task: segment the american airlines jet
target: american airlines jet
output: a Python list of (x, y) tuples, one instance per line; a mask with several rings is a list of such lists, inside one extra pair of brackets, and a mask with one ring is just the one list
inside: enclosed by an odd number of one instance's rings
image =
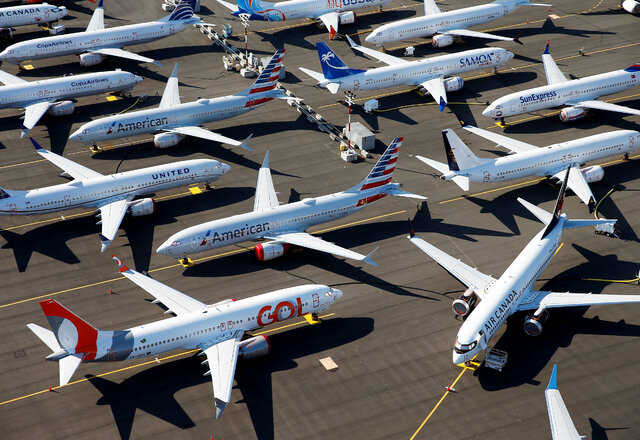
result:
[(595, 206), (595, 200), (589, 184), (604, 179), (604, 170), (599, 164), (580, 169), (582, 164), (616, 155), (627, 159), (640, 148), (640, 132), (631, 130), (617, 130), (541, 147), (525, 143), (493, 132), (468, 125), (460, 120), (462, 127), (469, 131), (507, 148), (514, 154), (494, 159), (477, 157), (451, 129), (443, 130), (443, 135), (447, 164), (417, 155), (416, 158), (442, 173), (441, 179), (454, 181), (463, 191), (469, 191), (469, 182), (500, 183), (533, 176), (555, 178), (563, 181), (568, 169), (569, 175), (568, 187), (589, 207), (590, 213)]
[(439, 105), (441, 113), (447, 105), (447, 92), (460, 90), (464, 83), (460, 76), (445, 77), (482, 69), (490, 69), (502, 66), (512, 59), (514, 54), (504, 49), (496, 48), (477, 49), (457, 53), (410, 61), (357, 45), (351, 38), (346, 36), (352, 48), (367, 54), (385, 63), (387, 67), (380, 67), (367, 70), (351, 69), (323, 42), (317, 42), (317, 48), (323, 73), (300, 67), (299, 69), (318, 81), (317, 86), (328, 89), (333, 95), (342, 90), (375, 90), (402, 85), (416, 86), (425, 89)]
[(388, 23), (374, 30), (365, 38), (366, 42), (382, 47), (387, 43), (434, 35), (432, 42), (433, 46), (438, 48), (452, 45), (456, 37), (470, 37), (504, 41), (514, 41), (522, 45), (518, 38), (510, 38), (488, 33), (468, 30), (469, 27), (494, 21), (515, 11), (522, 5), (539, 6), (552, 6), (545, 4), (531, 3), (530, 0), (498, 0), (492, 3), (469, 7), (442, 13), (434, 0), (424, 0), (424, 16), (411, 18)]
[(268, 163), (268, 152), (259, 171), (253, 212), (237, 215), (205, 223), (185, 229), (171, 236), (157, 249), (158, 253), (181, 259), (181, 263), (186, 266), (194, 264), (186, 257), (192, 254), (252, 240), (263, 239), (267, 242), (257, 244), (254, 249), (257, 260), (266, 261), (281, 256), (292, 246), (299, 246), (344, 257), (377, 266), (371, 258), (376, 249), (366, 256), (328, 242), (305, 232), (311, 226), (339, 219), (359, 211), (368, 205), (390, 195), (420, 199), (424, 197), (403, 191), (399, 183), (391, 183), (402, 141), (402, 138), (395, 138), (368, 175), (361, 183), (345, 191), (315, 198), (308, 198), (281, 206), (274, 188)]
[(200, 22), (200, 18), (194, 15), (193, 8), (196, 0), (181, 0), (172, 14), (156, 21), (117, 27), (106, 29), (104, 23), (103, 0), (99, 4), (94, 12), (86, 30), (75, 34), (53, 36), (33, 39), (11, 45), (0, 54), (0, 60), (15, 64), (28, 60), (34, 60), (74, 54), (79, 54), (81, 66), (91, 66), (99, 64), (108, 56), (112, 56), (147, 63), (154, 63), (153, 59), (124, 50), (123, 48), (130, 45), (147, 43), (161, 39), (182, 31), (191, 25)]
[(22, 137), (28, 134), (46, 112), (53, 116), (62, 116), (71, 115), (75, 109), (74, 102), (68, 99), (91, 95), (96, 95), (109, 92), (128, 92), (138, 83), (144, 79), (139, 76), (117, 69), (112, 71), (73, 75), (29, 82), (8, 73), (0, 70), (0, 80), (6, 87), (0, 87), (0, 108), (17, 108), (24, 109), (24, 119), (22, 123)]
[(235, 140), (201, 127), (204, 123), (231, 118), (248, 112), (274, 99), (292, 99), (276, 88), (284, 56), (285, 49), (279, 49), (273, 56), (271, 60), (251, 87), (235, 94), (211, 99), (202, 98), (192, 102), (181, 103), (178, 86), (177, 63), (167, 83), (158, 108), (129, 112), (95, 120), (83, 125), (71, 135), (69, 139), (89, 144), (111, 141), (115, 139), (154, 132), (154, 145), (159, 148), (167, 148), (178, 144), (187, 136), (191, 136), (244, 148), (250, 150), (246, 143), (250, 136), (242, 142)]
[(324, 25), (329, 32), (332, 40), (338, 33), (339, 25), (355, 23), (357, 17), (354, 11), (362, 8), (379, 6), (380, 10), (392, 0), (290, 0), (276, 3), (264, 2), (260, 0), (236, 0), (236, 4), (230, 3), (224, 0), (216, 0), (221, 4), (231, 10), (234, 16), (246, 17), (250, 20), (275, 21), (286, 21), (303, 18), (316, 20)]
[(566, 176), (552, 214), (522, 199), (517, 200), (546, 226), (526, 246), (501, 276), (497, 279), (485, 274), (440, 250), (411, 233), (409, 237), (410, 241), (469, 288), (452, 303), (453, 312), (465, 318), (457, 336), (452, 355), (453, 364), (459, 364), (470, 361), (478, 354), (486, 349), (491, 339), (509, 316), (522, 311), (533, 311), (532, 315), (526, 317), (524, 324), (524, 332), (531, 337), (540, 335), (549, 316), (549, 309), (564, 307), (584, 307), (594, 305), (640, 303), (640, 295), (619, 295), (541, 291), (534, 290), (533, 285), (549, 263), (559, 248), (563, 230), (602, 224), (614, 224), (617, 220), (570, 220), (561, 210), (567, 185)]
[(600, 97), (621, 92), (640, 84), (640, 62), (625, 69), (594, 75), (579, 79), (568, 80), (558, 67), (549, 52), (549, 43), (548, 41), (542, 57), (548, 85), (509, 94), (496, 100), (482, 112), (484, 116), (499, 120), (504, 124), (504, 117), (517, 115), (560, 106), (567, 106), (560, 113), (559, 118), (564, 122), (574, 121), (585, 116), (588, 110), (601, 110), (636, 115), (640, 115), (640, 110), (596, 100)]
[(53, 351), (45, 359), (59, 362), (60, 386), (66, 385), (82, 362), (105, 362), (151, 358), (173, 350), (187, 350), (200, 349), (207, 359), (201, 364), (209, 366), (204, 376), (211, 376), (217, 420), (230, 402), (237, 360), (264, 356), (270, 352), (270, 342), (265, 335), (252, 336), (246, 332), (295, 317), (311, 315), (310, 319), (318, 320), (318, 314), (329, 309), (343, 294), (340, 290), (323, 285), (312, 284), (282, 289), (239, 300), (228, 299), (209, 305), (203, 303), (155, 280), (130, 269), (113, 256), (122, 274), (154, 297), (154, 303), (161, 303), (175, 316), (120, 331), (108, 331), (97, 329), (51, 298), (40, 304), (52, 330), (31, 323), (26, 326)]
[(126, 213), (135, 217), (149, 215), (155, 212), (155, 201), (151, 198), (136, 199), (136, 197), (168, 189), (204, 182), (208, 184), (216, 181), (229, 170), (230, 166), (214, 160), (200, 159), (177, 162), (109, 175), (103, 175), (63, 157), (44, 149), (34, 140), (30, 138), (38, 153), (73, 178), (72, 182), (26, 191), (9, 190), (0, 188), (0, 215), (31, 215), (52, 213), (77, 208), (97, 208), (100, 212), (102, 253), (114, 238)]
[(40, 5), (29, 5), (4, 7), (0, 8), (0, 31), (5, 30), (11, 36), (14, 27), (29, 25), (47, 25), (54, 22), (67, 15), (67, 9), (63, 6), (60, 7), (44, 3)]

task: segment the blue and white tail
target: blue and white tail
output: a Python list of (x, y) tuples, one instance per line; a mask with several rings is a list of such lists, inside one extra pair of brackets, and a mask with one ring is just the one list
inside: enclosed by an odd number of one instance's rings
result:
[(273, 92), (276, 88), (284, 57), (285, 50), (284, 48), (276, 51), (267, 65), (250, 88), (237, 93), (236, 95), (249, 96), (256, 96), (256, 99), (248, 101), (245, 107), (250, 107), (264, 103), (279, 97), (274, 93), (269, 93), (268, 96), (259, 95), (268, 92)]
[(194, 11), (196, 2), (196, 0), (181, 0), (172, 13), (172, 14), (166, 17), (162, 20), (171, 21), (177, 21), (189, 19), (195, 15)]
[(324, 77), (327, 79), (335, 79), (364, 72), (364, 70), (354, 69), (349, 68), (328, 45), (323, 42), (318, 42), (316, 45)]

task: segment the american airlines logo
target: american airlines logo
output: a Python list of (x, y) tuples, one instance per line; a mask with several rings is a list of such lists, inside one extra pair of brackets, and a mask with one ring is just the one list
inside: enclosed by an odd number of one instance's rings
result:
[(207, 234), (201, 244), (202, 247), (209, 241), (212, 243), (221, 242), (244, 237), (268, 231), (272, 229), (272, 225), (267, 222), (249, 226), (247, 223), (244, 227), (221, 232), (214, 232), (212, 236), (209, 238), (211, 230)]
[(114, 132), (118, 133), (131, 131), (140, 130), (153, 127), (157, 127), (165, 125), (173, 122), (177, 122), (177, 117), (162, 117), (158, 118), (148, 118), (144, 120), (135, 122), (123, 123), (118, 123), (115, 120), (107, 132), (108, 135)]
[(44, 43), (40, 43), (35, 46), (40, 49), (41, 49), (58, 46), (71, 44), (73, 42), (70, 40), (64, 40), (66, 41), (54, 42)]
[(467, 57), (459, 59), (460, 67), (470, 66), (482, 64), (486, 64), (492, 62), (491, 54), (483, 55), (478, 55), (474, 57)]
[(152, 178), (155, 180), (180, 175), (187, 174), (191, 171), (190, 170), (189, 168), (185, 168), (181, 169), (171, 170), (169, 171), (152, 174)]
[(532, 93), (531, 95), (527, 96), (523, 96), (519, 98), (521, 103), (525, 103), (537, 101), (542, 100), (548, 98), (552, 98), (557, 96), (557, 92), (555, 91), (549, 91), (551, 92), (547, 92), (538, 94)]
[(108, 82), (108, 78), (101, 78), (97, 79), (92, 79), (80, 81), (75, 81), (71, 83), (71, 87), (81, 87), (87, 85), (95, 84), (97, 83)]

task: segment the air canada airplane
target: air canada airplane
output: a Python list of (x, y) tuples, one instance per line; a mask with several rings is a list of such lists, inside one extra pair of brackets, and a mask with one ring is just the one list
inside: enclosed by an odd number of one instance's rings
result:
[(496, 100), (481, 113), (485, 116), (498, 120), (504, 124), (504, 117), (517, 115), (560, 106), (568, 106), (561, 110), (559, 116), (562, 122), (570, 122), (584, 117), (588, 110), (602, 110), (634, 115), (640, 115), (640, 110), (598, 100), (599, 97), (621, 92), (640, 84), (640, 63), (634, 64), (628, 68), (571, 80), (567, 79), (558, 67), (549, 52), (549, 41), (542, 56), (545, 73), (548, 85), (509, 94)]
[(95, 144), (101, 141), (107, 142), (115, 139), (148, 133), (156, 133), (154, 137), (154, 145), (159, 148), (166, 148), (179, 144), (187, 135), (251, 150), (246, 143), (251, 136), (241, 142), (211, 131), (200, 126), (205, 123), (231, 118), (248, 112), (274, 99), (298, 99), (289, 97), (276, 87), (282, 65), (285, 49), (277, 50), (271, 60), (250, 88), (232, 95), (208, 99), (203, 98), (187, 103), (181, 103), (178, 85), (178, 64), (175, 65), (173, 72), (166, 85), (159, 107), (110, 116), (86, 123), (71, 134), (70, 139), (87, 144)]
[(0, 80), (6, 87), (0, 87), (0, 108), (23, 108), (25, 113), (22, 128), (21, 139), (30, 132), (46, 112), (53, 116), (62, 116), (71, 115), (75, 109), (74, 102), (68, 99), (91, 95), (96, 95), (109, 92), (128, 92), (138, 83), (142, 81), (142, 77), (118, 69), (111, 71), (74, 75), (28, 82), (20, 78), (0, 70)]
[(453, 312), (465, 319), (458, 333), (453, 351), (452, 358), (454, 365), (470, 361), (478, 354), (486, 349), (491, 339), (509, 316), (517, 312), (526, 311), (535, 311), (532, 315), (526, 317), (524, 324), (524, 332), (530, 336), (537, 336), (541, 334), (544, 324), (549, 317), (549, 309), (563, 307), (581, 307), (606, 304), (640, 303), (640, 295), (619, 295), (541, 291), (534, 290), (533, 285), (559, 249), (561, 237), (563, 230), (602, 224), (615, 224), (616, 220), (571, 220), (561, 213), (569, 173), (565, 173), (565, 177), (552, 214), (518, 197), (520, 203), (546, 226), (531, 240), (501, 276), (497, 279), (485, 274), (436, 248), (411, 232), (409, 237), (410, 241), (469, 288), (452, 303)]
[(182, 31), (191, 25), (200, 22), (200, 18), (194, 15), (193, 8), (196, 0), (181, 0), (172, 14), (156, 21), (122, 26), (106, 29), (104, 23), (103, 0), (100, 1), (85, 31), (67, 35), (59, 35), (33, 39), (11, 45), (0, 54), (0, 59), (14, 65), (27, 60), (34, 60), (74, 54), (79, 54), (81, 66), (91, 66), (99, 64), (108, 56), (123, 58), (146, 63), (159, 63), (149, 58), (124, 50), (125, 46), (147, 43), (158, 40)]
[(153, 214), (155, 210), (155, 201), (151, 198), (134, 199), (138, 196), (173, 188), (204, 182), (208, 184), (217, 180), (229, 170), (230, 166), (211, 159), (200, 159), (177, 162), (109, 175), (103, 175), (43, 148), (34, 140), (30, 138), (38, 153), (73, 178), (72, 182), (26, 191), (7, 190), (0, 188), (0, 215), (31, 215), (51, 213), (76, 208), (97, 208), (100, 212), (102, 231), (100, 235), (103, 253), (115, 236), (126, 213), (130, 213), (133, 217)]
[(447, 92), (460, 90), (463, 86), (463, 80), (460, 76), (445, 77), (482, 69), (490, 69), (502, 66), (512, 59), (514, 54), (502, 48), (490, 48), (470, 50), (457, 53), (410, 61), (358, 45), (349, 36), (346, 36), (352, 49), (365, 53), (385, 63), (387, 67), (380, 67), (367, 70), (351, 69), (323, 42), (317, 42), (317, 48), (323, 73), (300, 67), (299, 69), (318, 81), (317, 86), (328, 89), (333, 95), (342, 90), (375, 90), (403, 85), (415, 86), (425, 89), (439, 105), (441, 113), (447, 105)]
[(207, 359), (201, 363), (210, 369), (203, 375), (211, 376), (217, 420), (230, 402), (237, 360), (262, 356), (270, 352), (270, 344), (267, 337), (263, 335), (243, 339), (245, 333), (270, 324), (305, 315), (310, 315), (309, 320), (318, 320), (317, 314), (326, 310), (343, 295), (341, 291), (324, 285), (312, 284), (282, 289), (240, 300), (228, 299), (208, 305), (125, 266), (119, 259), (113, 256), (121, 274), (155, 297), (154, 303), (162, 303), (174, 317), (138, 326), (122, 331), (106, 331), (97, 329), (51, 298), (40, 303), (52, 330), (31, 323), (26, 326), (53, 351), (45, 359), (59, 362), (60, 386), (66, 386), (81, 362), (106, 362), (139, 359), (157, 356), (173, 350), (200, 349)]
[(554, 364), (551, 376), (547, 387), (545, 391), (545, 395), (553, 440), (580, 440), (586, 438), (579, 435), (561, 395), (557, 383), (557, 364)]
[(640, 148), (640, 132), (631, 130), (617, 130), (541, 147), (534, 146), (493, 132), (468, 125), (460, 120), (463, 128), (510, 150), (513, 154), (495, 159), (478, 158), (450, 128), (442, 131), (448, 164), (445, 164), (416, 154), (416, 158), (442, 173), (441, 179), (454, 181), (463, 191), (469, 191), (469, 182), (500, 183), (533, 176), (555, 178), (562, 181), (569, 172), (568, 187), (586, 204), (592, 213), (596, 201), (588, 184), (604, 179), (604, 170), (599, 164), (580, 169), (581, 164), (617, 155), (627, 159)]
[(374, 266), (378, 266), (371, 258), (377, 248), (366, 256), (328, 242), (305, 232), (309, 227), (345, 217), (388, 195), (424, 199), (424, 197), (403, 191), (399, 183), (391, 183), (402, 141), (402, 138), (395, 138), (365, 179), (359, 184), (345, 191), (315, 198), (306, 198), (300, 201), (280, 206), (272, 181), (267, 154), (259, 171), (253, 212), (237, 215), (205, 223), (185, 229), (171, 236), (157, 249), (158, 253), (182, 259), (182, 264), (186, 266), (194, 264), (186, 257), (192, 254), (252, 240), (264, 239), (268, 242), (257, 244), (254, 249), (256, 257), (261, 261), (271, 260), (282, 255), (293, 245), (312, 249), (367, 263)]
[(40, 5), (8, 6), (10, 7), (0, 7), (0, 31), (5, 31), (11, 37), (13, 29), (11, 28), (28, 25), (46, 25), (54, 22), (67, 15), (67, 8), (63, 6), (57, 6), (44, 3)]
[(372, 31), (364, 40), (379, 47), (384, 47), (386, 43), (434, 35), (432, 42), (433, 46), (439, 48), (451, 45), (456, 37), (470, 37), (504, 41), (514, 41), (522, 45), (518, 38), (510, 38), (488, 33), (468, 30), (468, 27), (487, 23), (498, 19), (516, 11), (519, 7), (524, 5), (548, 7), (552, 5), (533, 3), (528, 0), (498, 0), (491, 3), (463, 8), (442, 13), (434, 0), (424, 0), (424, 16), (401, 20), (388, 23)]

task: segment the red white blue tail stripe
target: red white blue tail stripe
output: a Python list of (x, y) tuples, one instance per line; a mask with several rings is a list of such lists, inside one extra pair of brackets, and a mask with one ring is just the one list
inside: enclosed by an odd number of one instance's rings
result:
[(398, 138), (394, 139), (385, 152), (380, 158), (375, 166), (371, 171), (367, 177), (362, 183), (359, 189), (361, 191), (382, 186), (391, 182), (395, 168), (399, 151), (403, 140), (403, 136)]
[[(282, 66), (283, 58), (284, 60), (285, 48), (276, 51), (272, 58), (252, 86), (241, 94), (248, 94), (249, 96), (274, 90), (276, 87)], [(260, 98), (247, 100), (245, 107), (251, 107), (265, 103), (273, 99), (273, 97), (262, 97)]]

